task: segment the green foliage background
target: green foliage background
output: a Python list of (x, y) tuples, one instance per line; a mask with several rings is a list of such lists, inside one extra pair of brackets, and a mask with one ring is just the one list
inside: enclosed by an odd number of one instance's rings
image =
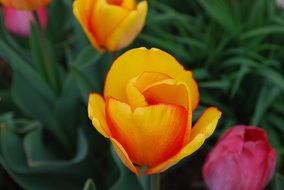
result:
[[(49, 20), (46, 36), (41, 35), (36, 25), (32, 27), (32, 34), (29, 39), (20, 38), (6, 32), (1, 19), (0, 36), (1, 75), (0, 80), (0, 160), (2, 168), (0, 178), (0, 188), (7, 189), (4, 169), (22, 189), (36, 190), (109, 189), (113, 190), (132, 189), (147, 189), (149, 182), (147, 175), (138, 179), (123, 166), (113, 153), (108, 142), (93, 129), (87, 117), (86, 108), (89, 93), (95, 91), (102, 92), (105, 75), (112, 63), (112, 55), (108, 53), (100, 54), (91, 47), (82, 30), (72, 14), (72, 0), (54, 0), (49, 7)], [(222, 110), (223, 117), (214, 136), (202, 149), (209, 150), (224, 130), (236, 124), (256, 125), (267, 130), (271, 143), (277, 151), (278, 160), (276, 173), (269, 188), (279, 190), (284, 184), (284, 167), (283, 163), (284, 149), (284, 94), (284, 10), (280, 10), (273, 0), (174, 0), (149, 0), (149, 11), (146, 24), (143, 31), (129, 48), (142, 46), (160, 48), (175, 56), (187, 69), (192, 70), (199, 84), (201, 96), (201, 103), (195, 114), (195, 119), (206, 106), (214, 105)], [(187, 169), (201, 170), (202, 165), (194, 166), (189, 164), (200, 156), (195, 154), (169, 171), (175, 173), (179, 167), (190, 167)], [(167, 172), (161, 177), (167, 180)], [(176, 172), (177, 176), (182, 174)]]

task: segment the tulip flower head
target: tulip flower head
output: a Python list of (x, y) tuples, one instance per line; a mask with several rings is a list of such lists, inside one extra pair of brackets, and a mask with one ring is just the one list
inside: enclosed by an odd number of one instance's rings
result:
[(141, 31), (144, 24), (147, 12), (148, 6), (146, 0), (136, 3), (136, 0), (75, 0), (73, 6), (73, 10), (74, 14), (94, 47), (100, 51), (108, 50), (109, 51), (116, 51), (129, 45)]
[(186, 71), (172, 56), (162, 50), (156, 49), (137, 48), (128, 51), (117, 59), (113, 64), (107, 76), (104, 89), (104, 97), (94, 93), (89, 96), (88, 109), (89, 118), (91, 119), (94, 126), (101, 134), (110, 140), (118, 155), (126, 166), (137, 175), (139, 175), (139, 169), (144, 166), (148, 167), (145, 173), (148, 174), (159, 173), (174, 165), (182, 159), (196, 151), (213, 132), (222, 113), (217, 108), (211, 107), (207, 108), (192, 128), (192, 114), (199, 102), (199, 94), (197, 84), (190, 71)]
[[(4, 16), (4, 24), (6, 28), (6, 29), (15, 34), (20, 36), (27, 37), (31, 34), (30, 33), (31, 22), (34, 21), (34, 16), (31, 11), (19, 10), (9, 7), (4, 7), (4, 12), (3, 10)], [(45, 29), (47, 25), (47, 12), (45, 7), (40, 7), (36, 12), (39, 18), (39, 21), (42, 28)]]
[(47, 5), (52, 1), (50, 0), (0, 0), (1, 3), (5, 6), (11, 7), (15, 9), (24, 10), (35, 10), (41, 7), (43, 7)]
[(265, 130), (259, 128), (246, 126), (237, 126), (231, 128), (225, 132), (211, 152), (208, 156), (205, 164), (203, 168), (203, 176), (206, 183), (210, 190), (260, 190), (264, 188), (271, 178), (274, 172), (276, 163), (276, 153), (269, 143)]
[(284, 0), (276, 0), (276, 5), (277, 3), (278, 8), (283, 9), (284, 9)]

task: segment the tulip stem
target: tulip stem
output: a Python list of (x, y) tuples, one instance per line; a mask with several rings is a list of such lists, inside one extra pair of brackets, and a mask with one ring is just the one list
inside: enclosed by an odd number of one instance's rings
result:
[(151, 176), (151, 190), (160, 190), (160, 174), (154, 174), (152, 175)]
[(32, 11), (33, 16), (36, 24), (40, 26), (40, 21), (39, 17), (37, 13), (37, 11)]

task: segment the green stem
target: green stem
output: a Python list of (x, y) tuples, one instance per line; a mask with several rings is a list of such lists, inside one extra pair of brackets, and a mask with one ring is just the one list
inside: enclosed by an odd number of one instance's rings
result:
[(39, 17), (36, 10), (34, 11), (32, 11), (33, 16), (36, 23), (36, 24), (40, 26), (40, 22)]
[(160, 190), (160, 174), (154, 174), (152, 175), (151, 176), (151, 190)]

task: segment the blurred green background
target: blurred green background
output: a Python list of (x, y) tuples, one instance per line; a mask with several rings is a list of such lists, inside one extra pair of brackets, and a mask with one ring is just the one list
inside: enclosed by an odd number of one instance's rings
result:
[[(85, 189), (137, 190), (148, 189), (149, 179), (146, 175), (138, 179), (122, 165), (116, 157), (108, 143), (92, 126), (87, 117), (86, 106), (89, 92), (102, 92), (105, 76), (112, 62), (113, 55), (109, 53), (101, 54), (91, 47), (82, 30), (72, 14), (72, 0), (54, 0), (48, 7), (49, 22), (45, 37), (40, 34), (37, 27), (33, 25), (31, 38), (20, 38), (9, 33), (4, 29), (2, 18), (0, 29), (0, 142), (0, 189), (7, 190), (27, 189), (32, 190), (72, 190)], [(201, 149), (163, 174), (161, 179), (162, 190), (183, 189), (206, 189), (201, 176), (201, 170), (205, 156), (224, 130), (236, 124), (256, 125), (267, 130), (271, 144), (276, 149), (278, 158), (276, 172), (268, 188), (278, 190), (284, 187), (284, 166), (283, 162), (284, 150), (284, 40), (284, 9), (279, 8), (274, 0), (163, 0), (149, 0), (149, 11), (145, 27), (133, 44), (120, 52), (136, 47), (144, 46), (148, 48), (155, 47), (165, 50), (177, 58), (188, 70), (192, 70), (198, 82), (201, 95), (201, 102), (194, 116), (197, 118), (205, 107), (214, 105), (223, 111), (223, 116), (213, 137), (209, 139)]]

